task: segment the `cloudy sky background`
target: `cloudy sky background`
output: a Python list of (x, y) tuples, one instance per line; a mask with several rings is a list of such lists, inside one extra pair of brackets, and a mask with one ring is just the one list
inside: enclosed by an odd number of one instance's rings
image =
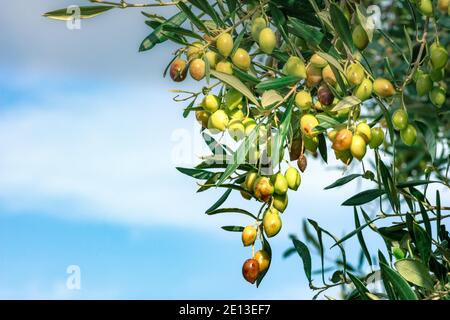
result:
[[(76, 3), (72, 1), (34, 1), (19, 0), (4, 3), (0, 12), (0, 103), (0, 298), (76, 298), (89, 299), (94, 298), (147, 299), (152, 298), (295, 299), (312, 297), (298, 256), (282, 259), (282, 252), (290, 246), (289, 234), (301, 235), (302, 218), (311, 217), (339, 236), (353, 228), (352, 209), (339, 207), (341, 202), (363, 187), (357, 183), (331, 191), (323, 191), (324, 187), (342, 175), (342, 171), (330, 169), (338, 164), (332, 160), (328, 170), (318, 161), (312, 161), (297, 193), (291, 192), (289, 209), (283, 216), (283, 231), (271, 241), (274, 253), (272, 268), (259, 290), (245, 283), (241, 276), (241, 264), (252, 253), (241, 246), (239, 234), (222, 231), (221, 225), (244, 225), (250, 221), (237, 215), (208, 217), (203, 213), (220, 194), (220, 190), (196, 194), (195, 181), (178, 173), (174, 166), (191, 166), (203, 148), (194, 118), (182, 119), (182, 106), (172, 101), (170, 89), (196, 86), (190, 81), (178, 86), (161, 75), (176, 46), (166, 43), (147, 53), (137, 53), (139, 43), (150, 31), (138, 9), (115, 10), (89, 21), (83, 21), (81, 30), (68, 30), (63, 22), (51, 21), (41, 17), (42, 13)], [(81, 290), (68, 290), (66, 267), (77, 264), (81, 269)], [(180, 132), (184, 136), (182, 143), (192, 147), (182, 161), (173, 158), (174, 148), (180, 145)], [(254, 211), (257, 207), (234, 194), (226, 204), (230, 206), (241, 206)], [(358, 255), (357, 245), (350, 241), (349, 257), (356, 259)], [(370, 248), (379, 244), (374, 238), (368, 237)], [(319, 268), (318, 260), (314, 259), (314, 267)]]

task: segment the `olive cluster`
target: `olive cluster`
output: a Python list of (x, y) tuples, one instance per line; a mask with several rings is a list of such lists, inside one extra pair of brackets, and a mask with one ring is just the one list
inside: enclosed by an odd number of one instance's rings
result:
[[(288, 189), (297, 190), (301, 183), (301, 177), (299, 171), (293, 167), (289, 167), (283, 175), (280, 171), (270, 177), (265, 176), (261, 176), (256, 172), (249, 172), (241, 187), (247, 192), (242, 192), (242, 196), (249, 200), (248, 193), (260, 201), (268, 203), (268, 208), (263, 212), (262, 222), (258, 221), (253, 225), (246, 226), (242, 232), (242, 242), (244, 246), (254, 246), (259, 233), (261, 237), (263, 231), (268, 238), (276, 236), (280, 231), (282, 227), (282, 222), (280, 214), (284, 212), (288, 204)], [(254, 283), (262, 272), (266, 271), (270, 263), (270, 255), (262, 249), (254, 254), (252, 258), (245, 261), (242, 270), (244, 278), (251, 283)]]

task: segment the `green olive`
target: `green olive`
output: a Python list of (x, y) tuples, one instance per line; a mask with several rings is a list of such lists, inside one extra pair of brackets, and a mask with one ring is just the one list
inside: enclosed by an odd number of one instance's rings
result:
[(348, 66), (346, 71), (346, 75), (348, 82), (352, 85), (356, 85), (356, 86), (361, 84), (365, 77), (365, 75), (364, 68), (358, 63), (353, 63)]
[(254, 184), (256, 180), (258, 177), (258, 173), (254, 171), (251, 171), (247, 173), (246, 178), (244, 183), (245, 185), (246, 190), (253, 193), (254, 189)]
[(283, 71), (286, 75), (291, 76), (296, 76), (301, 78), (304, 79), (306, 78), (306, 68), (304, 62), (298, 57), (294, 56), (290, 56), (283, 68)]
[(212, 113), (218, 110), (219, 108), (219, 101), (217, 97), (215, 95), (209, 94), (204, 97), (202, 102), (202, 106), (205, 111)]
[(395, 111), (392, 117), (392, 122), (395, 129), (399, 131), (405, 129), (408, 125), (409, 122), (408, 115), (403, 109), (397, 109), (399, 110)]
[(372, 94), (373, 88), (373, 86), (372, 81), (366, 78), (366, 79), (363, 80), (360, 85), (356, 87), (353, 93), (354, 95), (362, 101), (364, 101), (370, 98)]
[(267, 54), (271, 54), (275, 48), (276, 46), (276, 38), (275, 34), (272, 29), (271, 29), (267, 27), (263, 29), (260, 32), (258, 39), (259, 46), (262, 51)]
[(445, 103), (446, 97), (446, 92), (444, 88), (442, 87), (435, 87), (431, 90), (430, 95), (430, 99), (431, 101), (435, 106), (440, 108)]
[(424, 15), (428, 17), (431, 17), (433, 14), (433, 5), (432, 0), (417, 0), (417, 3), (419, 11)]
[(433, 86), (433, 82), (430, 75), (428, 74), (423, 74), (419, 76), (418, 77), (416, 83), (416, 90), (418, 95), (420, 96), (424, 96), (430, 92)]
[(258, 261), (259, 265), (259, 271), (261, 272), (265, 272), (263, 271), (267, 270), (270, 264), (270, 257), (268, 253), (266, 251), (262, 250), (258, 250), (255, 254), (254, 259)]
[(243, 122), (245, 129), (245, 133), (247, 136), (251, 134), (251, 132), (255, 129), (257, 125), (255, 120), (251, 118), (245, 118), (245, 119), (241, 121)]
[(228, 125), (229, 119), (226, 113), (222, 110), (218, 110), (211, 114), (209, 118), (208, 123), (208, 129), (209, 129), (213, 131), (217, 130), (218, 131), (224, 131)]
[(306, 111), (310, 109), (312, 106), (312, 97), (310, 93), (308, 91), (302, 90), (297, 93), (295, 97), (295, 103), (302, 111)]
[(395, 93), (395, 89), (391, 82), (389, 80), (382, 78), (378, 78), (374, 81), (373, 85), (373, 89), (375, 93), (379, 96), (383, 98), (392, 97)]
[(258, 42), (260, 33), (263, 29), (267, 27), (267, 25), (266, 20), (262, 17), (257, 17), (253, 20), (251, 28), (251, 33), (254, 40), (254, 41)]
[(230, 135), (235, 141), (239, 141), (245, 137), (245, 128), (241, 120), (235, 119), (233, 120), (231, 120), (228, 125), (228, 131)]
[(278, 174), (273, 175), (271, 179), (271, 182), (274, 187), (274, 193), (281, 195), (287, 194), (286, 193), (288, 189), (288, 183), (285, 177), (285, 176), (280, 173), (276, 173)]
[(354, 29), (352, 33), (352, 36), (353, 42), (358, 49), (362, 51), (363, 50), (366, 48), (369, 42), (369, 39), (367, 34), (363, 27), (361, 25), (357, 25)]
[(285, 173), (285, 177), (288, 184), (288, 188), (292, 190), (297, 190), (301, 183), (301, 178), (300, 174), (297, 169), (293, 167), (289, 167), (286, 171)]
[(216, 44), (217, 49), (222, 56), (227, 57), (231, 54), (233, 48), (234, 42), (232, 36), (228, 33), (221, 33), (217, 39)]
[(315, 53), (311, 56), (310, 61), (311, 65), (317, 68), (321, 69), (327, 66), (328, 62), (318, 54), (316, 53)]
[(287, 193), (283, 195), (275, 194), (274, 193), (273, 200), (273, 205), (278, 211), (283, 212), (284, 212), (288, 204), (288, 195)]
[(358, 135), (354, 135), (352, 140), (350, 149), (352, 156), (358, 159), (358, 160), (362, 160), (364, 156), (366, 153), (366, 143), (364, 138)]
[(231, 63), (225, 60), (219, 61), (216, 65), (215, 69), (216, 71), (231, 75), (233, 74), (233, 68)]
[(189, 61), (198, 58), (200, 58), (204, 47), (202, 43), (200, 42), (195, 42), (188, 46), (188, 48), (186, 54), (186, 56)]
[(356, 134), (360, 136), (364, 139), (366, 143), (369, 143), (372, 137), (371, 130), (370, 126), (366, 123), (364, 122), (362, 122), (357, 125), (355, 133)]
[(232, 61), (234, 65), (240, 69), (245, 71), (249, 70), (251, 63), (251, 59), (249, 53), (245, 50), (241, 48), (238, 48), (234, 54), (233, 53)]
[(372, 137), (369, 143), (369, 147), (372, 149), (378, 148), (383, 142), (384, 140), (384, 133), (382, 129), (380, 128), (372, 128), (371, 131), (371, 135)]
[(216, 53), (212, 51), (207, 51), (205, 55), (211, 69), (215, 69), (217, 62), (217, 55)]
[(449, 55), (446, 49), (442, 46), (436, 42), (430, 46), (430, 59), (434, 70), (435, 69), (441, 69), (445, 67), (447, 63)]
[(406, 128), (400, 131), (401, 141), (402, 139), (403, 143), (409, 146), (413, 145), (415, 143), (417, 135), (417, 133), (416, 129), (413, 125), (409, 124)]
[(263, 225), (266, 236), (269, 238), (273, 237), (278, 234), (282, 227), (282, 222), (278, 211), (274, 208), (268, 208), (264, 214), (263, 221)]
[(244, 246), (248, 246), (253, 245), (256, 239), (257, 235), (257, 229), (252, 225), (247, 225), (242, 232), (242, 242)]

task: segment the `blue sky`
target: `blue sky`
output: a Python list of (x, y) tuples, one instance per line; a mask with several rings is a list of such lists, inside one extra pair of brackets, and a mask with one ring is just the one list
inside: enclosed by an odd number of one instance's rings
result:
[[(283, 217), (283, 230), (272, 242), (274, 255), (272, 268), (259, 290), (245, 283), (241, 275), (241, 265), (252, 253), (241, 246), (239, 234), (222, 232), (221, 225), (245, 225), (251, 221), (237, 215), (209, 217), (203, 213), (221, 193), (217, 190), (196, 195), (195, 181), (175, 171), (177, 165), (190, 166), (203, 149), (193, 118), (182, 119), (182, 106), (173, 102), (169, 90), (182, 87), (162, 78), (164, 67), (175, 47), (169, 43), (143, 55), (137, 52), (138, 45), (149, 31), (138, 11), (113, 11), (91, 21), (83, 21), (81, 30), (68, 31), (64, 23), (46, 20), (39, 14), (74, 3), (70, 1), (17, 1), (3, 4), (0, 16), (1, 35), (0, 70), (0, 298), (77, 299), (103, 298), (136, 299), (162, 298), (251, 299), (263, 298), (286, 299), (310, 298), (313, 294), (308, 288), (299, 258), (281, 259), (282, 252), (290, 245), (289, 233), (301, 236), (301, 220), (309, 216), (339, 236), (353, 227), (352, 210), (340, 207), (340, 203), (362, 186), (355, 184), (336, 191), (322, 191), (324, 187), (342, 175), (341, 171), (324, 168), (320, 161), (312, 161), (298, 192), (290, 194), (290, 205)], [(81, 269), (81, 290), (69, 290), (66, 286), (66, 267), (77, 264)], [(181, 162), (174, 158), (174, 150), (180, 143), (192, 145), (194, 150)], [(226, 204), (256, 210), (256, 206), (234, 194)], [(350, 257), (357, 257), (357, 249), (350, 251)], [(338, 164), (332, 160), (330, 168)], [(195, 85), (189, 82), (183, 87)]]

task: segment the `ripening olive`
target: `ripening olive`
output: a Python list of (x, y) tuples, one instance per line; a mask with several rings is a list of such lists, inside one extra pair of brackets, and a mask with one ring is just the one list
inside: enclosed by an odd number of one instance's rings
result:
[(273, 200), (273, 206), (278, 210), (281, 212), (284, 212), (288, 204), (288, 195), (287, 193), (283, 195), (275, 194), (274, 193)]
[(438, 6), (439, 10), (445, 13), (447, 13), (449, 9), (450, 0), (438, 0)]
[(254, 258), (254, 259), (258, 261), (259, 265), (259, 269), (260, 273), (261, 273), (268, 269), (270, 262), (270, 257), (268, 253), (266, 251), (262, 250), (259, 250), (255, 253)]
[(334, 141), (332, 145), (332, 148), (337, 151), (344, 151), (349, 149), (351, 145), (353, 136), (353, 134), (350, 130), (346, 129), (341, 129), (337, 134)]
[(371, 134), (372, 138), (370, 139), (369, 146), (372, 149), (378, 148), (383, 142), (384, 140), (384, 133), (382, 129), (380, 128), (372, 128), (371, 130)]
[(395, 89), (391, 82), (389, 80), (382, 78), (378, 78), (374, 81), (373, 85), (373, 89), (375, 93), (379, 96), (383, 98), (392, 97), (395, 93)]
[(331, 142), (334, 142), (336, 138), (338, 131), (334, 129), (333, 129), (331, 130), (327, 133), (327, 135), (328, 137)]
[(434, 87), (431, 91), (429, 96), (431, 101), (435, 106), (440, 108), (445, 102), (446, 96), (446, 92), (444, 88), (442, 87)]
[(255, 180), (255, 181), (253, 189), (254, 189), (254, 193), (256, 198), (264, 202), (267, 202), (273, 194), (274, 192), (274, 188), (272, 184), (270, 182), (269, 178), (265, 177), (260, 177)]
[(252, 225), (247, 225), (242, 232), (242, 242), (244, 246), (248, 246), (253, 245), (256, 239), (257, 235), (257, 229)]
[(195, 114), (196, 118), (199, 123), (203, 128), (207, 128), (208, 124), (208, 121), (210, 114), (209, 112), (202, 110), (197, 110)]
[(244, 138), (245, 136), (245, 128), (243, 124), (242, 125), (242, 121), (235, 119), (236, 120), (231, 120), (228, 125), (228, 131), (231, 137), (236, 141), (238, 141)]
[(240, 69), (245, 71), (249, 70), (251, 62), (251, 59), (249, 53), (245, 50), (241, 48), (238, 48), (234, 54), (232, 58), (232, 61), (234, 65)]
[(347, 79), (351, 85), (360, 85), (364, 79), (365, 77), (364, 68), (358, 63), (352, 63), (347, 67), (346, 74)]
[(217, 49), (222, 56), (227, 57), (229, 56), (232, 51), (234, 43), (232, 36), (228, 33), (223, 33), (219, 35), (217, 39), (216, 44)]
[(208, 123), (208, 129), (213, 130), (224, 131), (228, 125), (229, 119), (226, 113), (222, 110), (218, 110), (211, 114), (209, 118)]
[(400, 131), (401, 141), (402, 139), (403, 143), (409, 146), (413, 145), (415, 143), (417, 135), (417, 133), (416, 129), (413, 125), (409, 124), (406, 128)]
[(258, 177), (258, 173), (254, 171), (251, 171), (247, 173), (246, 178), (244, 183), (245, 185), (245, 189), (251, 192), (255, 191), (254, 190), (254, 184), (256, 180)]
[(445, 67), (447, 63), (449, 55), (445, 47), (442, 46), (436, 42), (430, 46), (430, 59), (434, 70), (435, 69), (441, 69)]
[(271, 179), (271, 182), (274, 187), (274, 192), (277, 194), (282, 195), (286, 194), (286, 193), (288, 189), (288, 184), (286, 179), (285, 176), (280, 173), (276, 173), (278, 174), (273, 175)]
[(303, 134), (310, 136), (314, 136), (315, 132), (314, 134), (313, 130), (319, 123), (316, 117), (310, 114), (305, 114), (307, 115), (303, 115), (300, 119), (300, 127)]
[(258, 39), (259, 46), (262, 51), (268, 54), (271, 54), (276, 46), (276, 38), (275, 34), (272, 29), (271, 29), (267, 27), (263, 29), (260, 32)]
[(249, 282), (252, 284), (256, 281), (260, 273), (259, 268), (259, 264), (257, 260), (253, 259), (247, 259), (243, 265), (242, 270), (243, 277)]
[(328, 85), (333, 86), (337, 83), (336, 77), (330, 65), (328, 65), (322, 69), (322, 77), (323, 79)]
[(417, 0), (417, 3), (419, 11), (424, 15), (428, 17), (431, 17), (433, 14), (433, 5), (432, 0)]
[(395, 129), (399, 131), (405, 129), (408, 125), (409, 122), (408, 115), (405, 110), (401, 109), (397, 109), (399, 110), (395, 111), (392, 117), (392, 122)]
[(310, 109), (312, 105), (312, 97), (310, 93), (308, 91), (302, 90), (297, 93), (295, 97), (295, 103), (302, 111), (306, 111)]
[(263, 225), (265, 233), (268, 238), (270, 238), (278, 234), (282, 227), (282, 223), (278, 210), (274, 208), (270, 208), (266, 210), (266, 211), (263, 218)]
[(170, 67), (170, 76), (172, 80), (176, 82), (179, 82), (183, 81), (186, 77), (187, 71), (187, 64), (185, 60), (179, 59), (175, 59), (172, 63)]
[(204, 78), (206, 70), (206, 65), (203, 59), (197, 58), (190, 63), (189, 68), (189, 72), (192, 78), (198, 81), (202, 80)]
[(356, 135), (354, 135), (352, 139), (350, 150), (353, 157), (357, 158), (358, 160), (362, 160), (366, 152), (366, 144), (365, 140), (362, 136)]
[(205, 96), (202, 102), (202, 106), (205, 111), (212, 113), (218, 110), (219, 108), (219, 103), (218, 98), (214, 95), (210, 94)]
[(314, 65), (309, 65), (306, 69), (306, 83), (307, 87), (313, 87), (321, 83), (322, 79), (322, 70), (319, 68), (312, 66)]
[(369, 125), (367, 123), (363, 122), (362, 122), (357, 125), (355, 133), (356, 134), (360, 136), (365, 140), (366, 144), (370, 141), (372, 137), (371, 133), (371, 129)]
[(306, 68), (304, 62), (298, 57), (294, 56), (290, 56), (283, 68), (283, 71), (286, 75), (291, 76), (295, 76), (299, 77), (303, 79), (306, 78)]
[(233, 74), (233, 68), (231, 63), (225, 60), (219, 61), (216, 65), (215, 69), (216, 71), (231, 75)]
[(358, 49), (362, 51), (363, 50), (366, 48), (369, 42), (369, 39), (367, 34), (363, 27), (361, 25), (357, 25), (354, 29), (352, 33), (352, 36), (353, 42)]
[(301, 172), (304, 172), (306, 170), (307, 166), (307, 160), (305, 156), (303, 155), (302, 155), (298, 158), (297, 165)]
[(327, 60), (326, 60), (319, 55), (319, 54), (316, 53), (311, 56), (310, 61), (311, 65), (315, 67), (320, 69), (324, 68), (328, 64)]
[(366, 78), (366, 79), (363, 80), (360, 85), (356, 87), (353, 93), (354, 95), (362, 101), (364, 101), (370, 98), (372, 93), (373, 87), (372, 81)]
[(420, 96), (424, 96), (429, 93), (433, 86), (433, 82), (430, 75), (428, 74), (423, 74), (419, 76), (418, 77), (416, 83), (416, 90), (418, 95)]
[(215, 69), (217, 62), (217, 55), (216, 53), (212, 51), (207, 51), (205, 55), (211, 69)]
[(262, 17), (257, 17), (253, 20), (251, 28), (251, 33), (254, 40), (254, 41), (258, 42), (260, 33), (263, 29), (267, 27), (267, 25), (266, 20)]
[(293, 168), (295, 167), (290, 167), (286, 170), (285, 175), (285, 177), (287, 181), (288, 185), (288, 188), (295, 191), (296, 190), (297, 190), (301, 183), (301, 178), (300, 174), (297, 169)]
[(290, 161), (292, 161), (296, 160), (300, 157), (302, 149), (302, 140), (298, 138), (294, 138), (296, 139), (293, 139), (290, 145), (289, 151), (289, 155)]
[(319, 100), (322, 105), (328, 106), (332, 104), (335, 98), (332, 92), (327, 85), (321, 85), (318, 90), (317, 93), (318, 100)]
[(195, 42), (188, 46), (188, 49), (186, 53), (187, 58), (189, 61), (201, 57), (201, 53), (203, 49), (204, 45), (200, 42)]

